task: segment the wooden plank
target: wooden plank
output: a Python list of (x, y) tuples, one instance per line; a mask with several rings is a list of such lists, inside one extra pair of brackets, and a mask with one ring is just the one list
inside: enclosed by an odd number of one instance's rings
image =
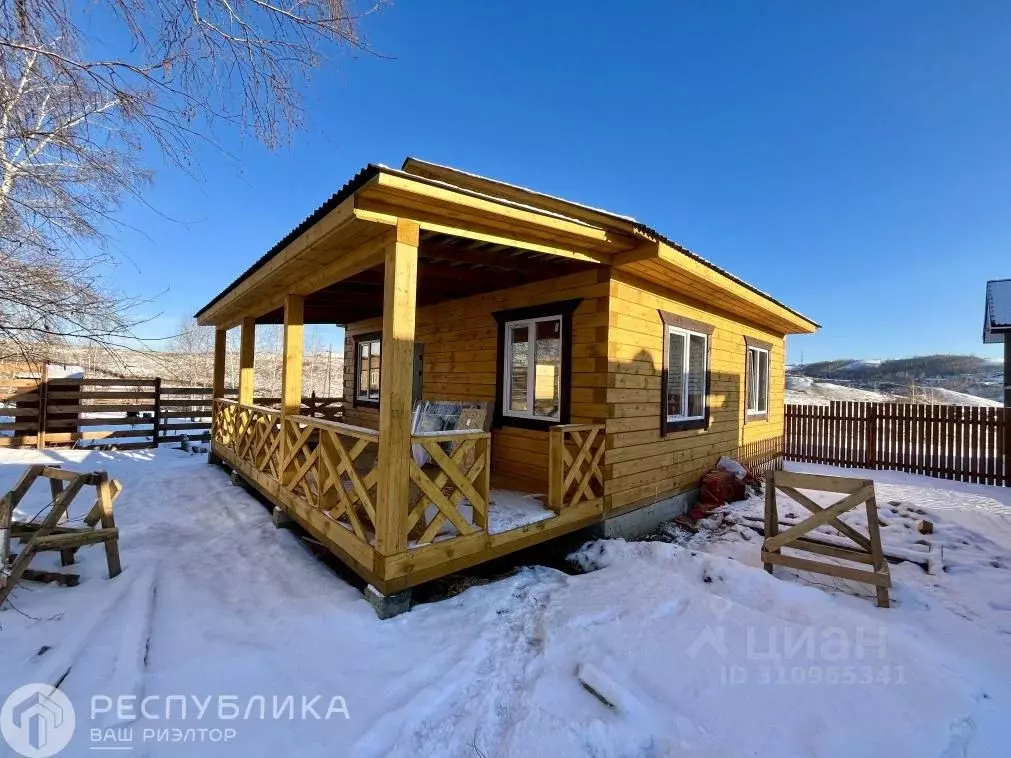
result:
[[(827, 524), (856, 543), (865, 550), (869, 551), (871, 547), (869, 539), (845, 522), (837, 518), (833, 518)], [(790, 498), (813, 513), (820, 513), (826, 509), (795, 489), (780, 485), (779, 489)]]
[(39, 537), (32, 541), (36, 551), (50, 551), (76, 548), (117, 538), (119, 533), (115, 528), (84, 529)]
[(8, 572), (4, 585), (0, 587), (0, 609), (2, 607), (10, 593), (28, 567), (35, 553), (31, 543), (41, 537), (45, 537), (58, 523), (65, 515), (68, 506), (84, 485), (86, 480), (85, 476), (75, 476), (68, 487), (53, 503), (50, 511), (40, 524), (39, 528), (22, 550)]
[(874, 560), (870, 553), (835, 546), (807, 538), (799, 538), (784, 547), (784, 549), (795, 549), (835, 558), (848, 560), (873, 566)]
[(843, 494), (852, 494), (868, 486), (873, 486), (873, 482), (869, 480), (844, 477), (819, 475), (784, 471), (777, 471), (775, 475), (776, 486), (785, 486), (797, 489), (808, 489), (835, 492)]
[(301, 408), (304, 319), (304, 298), (297, 295), (287, 295), (284, 301), (284, 321), (282, 329), (282, 353), (280, 458), (282, 462), (280, 477), (281, 483), (286, 486), (298, 473), (283, 462), (293, 460), (291, 445), (297, 444), (298, 437), (285, 421), (288, 417), (300, 415)]
[(302, 374), (304, 335), (304, 297), (296, 295), (288, 295), (285, 299), (284, 310), (281, 397), (282, 413), (286, 415), (299, 415), (302, 403)]
[(384, 275), (379, 427), (382, 431), (379, 441), (379, 465), (381, 473), (376, 518), (376, 550), (380, 555), (387, 556), (402, 552), (406, 545), (410, 478), (413, 461), (411, 450), (413, 363), (415, 337), (419, 226), (413, 223), (398, 222), (394, 239), (388, 242), (384, 254)]
[[(765, 534), (768, 538), (777, 536), (779, 523), (776, 499), (774, 475), (771, 471), (765, 478)], [(771, 562), (766, 561), (763, 566), (770, 575), (773, 571), (773, 566)]]
[(139, 442), (123, 443), (115, 441), (104, 443), (99, 443), (86, 446), (86, 449), (105, 450), (111, 449), (120, 450), (129, 450), (148, 449), (152, 447), (151, 442)]
[(77, 587), (80, 581), (80, 575), (74, 574), (46, 571), (27, 568), (22, 573), (22, 580), (37, 582), (45, 584), (49, 584), (56, 583), (66, 587)]
[(140, 403), (136, 404), (105, 404), (83, 405), (49, 405), (47, 409), (49, 414), (83, 414), (106, 413), (124, 413), (128, 412), (143, 413), (154, 413), (156, 409), (155, 404)]
[(15, 485), (10, 491), (12, 508), (16, 508), (27, 492), (37, 479), (41, 476), (43, 471), (47, 467), (43, 464), (35, 464), (27, 467)]
[(240, 331), (239, 396), (237, 401), (242, 405), (251, 405), (253, 401), (254, 377), (255, 331), (255, 319), (248, 316), (242, 319)]
[[(212, 385), (209, 393), (213, 398), (223, 397), (225, 393), (225, 381), (227, 346), (227, 329), (215, 328), (215, 334)], [(187, 388), (171, 388), (166, 390), (166, 394), (182, 394)], [(203, 393), (207, 390), (203, 388), (193, 388), (191, 394)]]
[(92, 378), (88, 377), (83, 379), (79, 378), (54, 378), (49, 380), (49, 384), (54, 387), (70, 385), (79, 386), (133, 386), (138, 387), (153, 386), (153, 378)]
[[(159, 437), (163, 437), (165, 432), (175, 431), (198, 430), (205, 430), (210, 428), (210, 421), (206, 422), (172, 423), (162, 424), (159, 428)], [(140, 433), (147, 434), (146, 431)]]
[(891, 586), (890, 574), (861, 570), (843, 566), (805, 559), (779, 553), (772, 553), (763, 549), (761, 555), (763, 562), (770, 563), (796, 569), (874, 585), (879, 588), (887, 588)]
[[(51, 391), (47, 393), (47, 397), (52, 400), (130, 400), (135, 399), (152, 400), (157, 397), (156, 392), (114, 391), (85, 391)], [(155, 379), (153, 384), (157, 385), (159, 379)]]
[(971, 427), (970, 442), (970, 457), (969, 470), (971, 474), (971, 481), (974, 483), (980, 483), (979, 470), (979, 458), (980, 428), (979, 407), (975, 406), (970, 408), (970, 423)]
[[(97, 501), (102, 529), (112, 534), (104, 542), (107, 561), (107, 565), (110, 579), (115, 577), (122, 572), (118, 544), (118, 534), (113, 513), (113, 502), (115, 498), (110, 480), (105, 472), (99, 472), (100, 479), (97, 486), (98, 494)], [(117, 495), (122, 486), (117, 486)]]
[(46, 444), (48, 407), (49, 400), (48, 396), (51, 389), (48, 383), (49, 375), (49, 368), (48, 363), (44, 363), (42, 369), (42, 380), (39, 386), (39, 393), (40, 397), (39, 404), (38, 426), (37, 439), (37, 450), (44, 451)]
[(1008, 420), (1007, 416), (1009, 412), (1009, 408), (996, 408), (995, 412), (997, 424), (995, 431), (996, 438), (995, 442), (996, 458), (996, 479), (995, 484), (998, 486), (1008, 486), (1009, 480), (1007, 473), (1008, 464), (1006, 457), (1008, 448), (1005, 441), (1007, 432), (1006, 432)]
[(161, 406), (160, 402), (161, 384), (161, 378), (156, 378), (155, 382), (155, 409), (152, 422), (152, 444), (154, 448), (158, 448), (161, 420)]
[(769, 549), (783, 546), (792, 540), (803, 535), (817, 527), (835, 519), (840, 515), (866, 501), (869, 497), (873, 497), (873, 485), (869, 485), (816, 513), (809, 518), (772, 538), (766, 539), (766, 544)]
[[(876, 573), (887, 572), (880, 534), (880, 527), (875, 498), (872, 491), (871, 497), (867, 499), (865, 506), (871, 547), (872, 564)], [(887, 590), (888, 585), (878, 585), (876, 593), (879, 607), (889, 607), (889, 598)]]
[(10, 550), (11, 526), (14, 506), (12, 494), (8, 491), (0, 499), (0, 592), (7, 583), (7, 568)]

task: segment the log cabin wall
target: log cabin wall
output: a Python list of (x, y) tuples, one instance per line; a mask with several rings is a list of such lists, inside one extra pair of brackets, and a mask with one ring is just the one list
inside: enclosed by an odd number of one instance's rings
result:
[[(702, 476), (713, 467), (721, 454), (734, 455), (739, 445), (782, 436), (784, 430), (785, 338), (719, 310), (718, 306), (696, 302), (666, 289), (615, 269), (610, 281), (606, 436), (605, 469), (605, 515), (633, 509), (697, 487)], [(662, 310), (714, 326), (710, 341), (709, 428), (660, 435), (660, 392), (665, 328), (658, 311)], [(746, 422), (744, 397), (747, 349), (745, 337), (772, 344), (770, 355), (768, 420)]]
[[(417, 312), (416, 341), (424, 345), (422, 398), (428, 400), (495, 401), (497, 376), (501, 369), (497, 355), (497, 326), (493, 312), (581, 298), (572, 318), (572, 369), (570, 405), (572, 423), (603, 423), (607, 413), (605, 385), (607, 378), (608, 271), (603, 268), (421, 308)], [(509, 486), (529, 492), (547, 492), (548, 433), (509, 426), (507, 421), (501, 428), (493, 430), (492, 471), (496, 486)], [(374, 429), (378, 428), (378, 409), (355, 405), (355, 336), (381, 331), (381, 317), (347, 325), (345, 348), (344, 422)]]

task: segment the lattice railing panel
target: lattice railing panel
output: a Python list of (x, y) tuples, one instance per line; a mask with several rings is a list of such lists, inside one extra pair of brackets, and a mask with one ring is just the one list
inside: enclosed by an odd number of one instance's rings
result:
[(602, 498), (604, 494), (604, 479), (601, 464), (605, 449), (604, 425), (600, 424), (569, 424), (551, 427), (549, 434), (549, 506), (557, 511)]
[(411, 499), (407, 525), (408, 538), (422, 544), (433, 542), (438, 536), (447, 537), (467, 535), (487, 529), (490, 490), (491, 436), (486, 432), (476, 431), (435, 435), (416, 435), (412, 437), (412, 447), (429, 460), (423, 465), (419, 465), (414, 456), (410, 459)]
[(378, 433), (344, 424), (295, 415), (285, 420), (286, 439), (281, 481), (284, 488), (327, 516), (350, 529), (361, 540), (370, 542), (374, 539), (379, 479), (378, 449), (379, 443)]

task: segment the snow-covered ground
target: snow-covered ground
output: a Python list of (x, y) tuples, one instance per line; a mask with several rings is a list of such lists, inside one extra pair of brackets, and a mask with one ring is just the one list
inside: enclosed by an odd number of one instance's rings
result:
[[(920, 538), (943, 550), (946, 570), (931, 576), (910, 562), (892, 566), (894, 608), (877, 609), (864, 590), (779, 569), (771, 577), (760, 568), (759, 536), (739, 522), (761, 508), (758, 500), (734, 505), (711, 522), (714, 529), (685, 543), (602, 541), (586, 545), (577, 556), (592, 572), (576, 576), (537, 566), (381, 623), (358, 592), (311, 555), (294, 533), (273, 529), (266, 509), (199, 456), (164, 449), (129, 453), (0, 451), (0, 488), (8, 488), (28, 461), (49, 460), (88, 469), (105, 468), (126, 486), (116, 505), (124, 573), (108, 581), (101, 547), (82, 548), (78, 588), (21, 585), (0, 615), (0, 696), (28, 682), (58, 682), (75, 706), (78, 729), (64, 755), (95, 755), (93, 748), (124, 748), (143, 756), (724, 756), (905, 756), (946, 758), (1009, 755), (1011, 699), (1011, 491), (876, 471), (885, 544), (914, 551)], [(935, 534), (924, 537), (911, 526), (924, 517), (935, 522)], [(21, 508), (31, 515), (46, 503), (43, 492)], [(55, 570), (55, 556), (47, 554), (33, 565)], [(615, 707), (606, 705), (582, 685), (576, 673)]]
[[(787, 375), (785, 402), (789, 404), (810, 405), (828, 405), (834, 401), (877, 402), (911, 402), (909, 397), (828, 382), (797, 375)], [(985, 398), (939, 387), (916, 387), (914, 402), (925, 403), (980, 406), (987, 407), (1001, 407), (1003, 403)]]

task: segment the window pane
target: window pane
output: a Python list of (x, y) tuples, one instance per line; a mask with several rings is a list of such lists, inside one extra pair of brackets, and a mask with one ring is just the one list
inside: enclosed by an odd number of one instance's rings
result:
[(757, 350), (750, 348), (748, 350), (747, 374), (748, 384), (747, 388), (746, 407), (748, 411), (754, 411), (757, 406), (758, 371)]
[(537, 322), (534, 326), (536, 344), (535, 357), (534, 416), (556, 417), (559, 411), (560, 399), (561, 338), (561, 320)]
[(358, 393), (359, 397), (367, 397), (368, 393), (369, 377), (368, 371), (363, 371), (359, 374)]
[(689, 417), (699, 417), (704, 415), (705, 409), (705, 383), (706, 361), (706, 338), (700, 335), (690, 335), (689, 346), (688, 383), (687, 394)]
[(381, 349), (381, 341), (370, 342), (369, 387), (369, 394), (371, 398), (378, 399), (379, 395), (380, 381), (380, 371), (381, 361), (380, 357)]
[(683, 415), (684, 397), (684, 335), (676, 333), (669, 333), (668, 337), (669, 343), (669, 354), (667, 392), (667, 416), (678, 416)]
[(512, 326), (509, 330), (509, 397), (509, 410), (521, 412), (528, 412), (528, 398), (527, 393), (528, 387), (529, 327), (525, 326)]
[(759, 359), (760, 367), (757, 373), (758, 380), (758, 400), (757, 407), (759, 411), (763, 412), (767, 411), (768, 405), (769, 361), (769, 352), (759, 351)]

